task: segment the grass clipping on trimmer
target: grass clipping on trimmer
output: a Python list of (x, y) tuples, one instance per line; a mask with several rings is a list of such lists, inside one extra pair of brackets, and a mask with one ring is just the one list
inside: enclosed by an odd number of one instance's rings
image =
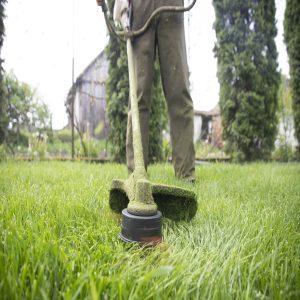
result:
[[(197, 210), (197, 199), (195, 193), (189, 190), (173, 186), (151, 183), (152, 195), (156, 204), (164, 217), (177, 221), (182, 220), (188, 221), (192, 219), (195, 215)], [(110, 208), (117, 213), (121, 213), (124, 208), (126, 208), (129, 202), (129, 199), (126, 192), (126, 181), (120, 180), (113, 180), (110, 192), (109, 200)]]

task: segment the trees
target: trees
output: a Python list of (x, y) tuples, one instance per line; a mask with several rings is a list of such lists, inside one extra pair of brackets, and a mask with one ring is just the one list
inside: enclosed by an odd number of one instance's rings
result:
[[(128, 108), (127, 110), (129, 95), (129, 84), (127, 63), (126, 48), (124, 44), (117, 40), (115, 36), (110, 35), (109, 43), (106, 49), (107, 56), (109, 63), (109, 70), (108, 79), (106, 83), (106, 92), (107, 112), (110, 128), (109, 140), (112, 146), (111, 153), (114, 160), (120, 162), (125, 162), (126, 152), (126, 136), (127, 116)], [(108, 2), (109, 12), (113, 10), (114, 1), (110, 0)]]
[(163, 143), (162, 130), (166, 128), (167, 122), (166, 106), (166, 102), (164, 99), (160, 77), (160, 69), (158, 63), (155, 66), (153, 88), (153, 94), (151, 106), (150, 115), (151, 116), (149, 125), (150, 129), (149, 140), (150, 140), (149, 145), (149, 162), (151, 163), (161, 161), (165, 159), (164, 154)]
[[(293, 102), (293, 113), (294, 119), (295, 135), (298, 141), (298, 144), (300, 144), (300, 2), (297, 0), (286, 0), (286, 6), (284, 24), (284, 36), (288, 54), (289, 58), (290, 73), (291, 79), (292, 94)], [(298, 146), (298, 153), (300, 156), (300, 146)]]
[[(7, 102), (4, 96), (3, 91), (3, 70), (2, 65), (3, 61), (1, 57), (0, 58), (0, 144), (4, 142), (5, 137), (5, 133), (4, 128), (6, 128), (7, 124), (7, 118), (5, 114), (6, 108), (7, 106)], [(0, 0), (0, 54), (3, 44), (4, 37), (5, 35), (4, 20), (5, 16), (4, 12), (4, 8), (6, 1), (7, 0)]]
[[(110, 39), (106, 51), (109, 62), (109, 77), (106, 84), (106, 89), (107, 111), (110, 127), (111, 129), (109, 139), (112, 146), (111, 153), (115, 161), (124, 162), (126, 155), (126, 134), (129, 91), (129, 84), (126, 48), (125, 44), (116, 39), (117, 38), (110, 34)], [(149, 161), (153, 162), (154, 161), (161, 160), (163, 156), (162, 141), (162, 131), (166, 125), (166, 107), (163, 101), (162, 86), (161, 88), (158, 66), (156, 66), (155, 71), (152, 102), (151, 105), (150, 133), (149, 152)], [(111, 0), (107, 3), (110, 11), (112, 11), (114, 2), (115, 1)]]
[(226, 142), (226, 151), (240, 160), (269, 159), (273, 147), (277, 131), (277, 119), (276, 115), (277, 103), (277, 95), (279, 83), (279, 74), (277, 70), (277, 52), (274, 40), (277, 32), (275, 25), (275, 5), (274, 0), (263, 0), (259, 1), (249, 0), (235, 0), (231, 1), (223, 0), (213, 0), (216, 16), (216, 20), (214, 25), (217, 37), (217, 41), (214, 50), (218, 60), (218, 79), (220, 83), (220, 104), (222, 120), (224, 129), (223, 136)]
[(31, 132), (48, 130), (51, 126), (50, 112), (48, 108), (38, 97), (35, 92), (28, 84), (20, 82), (13, 73), (5, 73), (3, 79), (3, 95), (6, 100), (6, 103), (4, 112), (5, 120), (2, 124), (2, 129), (4, 133), (3, 142), (9, 145), (14, 144), (18, 144), (24, 142), (24, 136), (21, 131), (27, 131)]

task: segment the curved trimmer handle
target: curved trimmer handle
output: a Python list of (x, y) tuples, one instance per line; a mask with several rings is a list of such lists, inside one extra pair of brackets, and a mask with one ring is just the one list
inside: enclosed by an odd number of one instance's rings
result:
[(186, 12), (192, 9), (196, 2), (196, 0), (193, 0), (193, 1), (190, 5), (185, 7), (181, 6), (166, 6), (160, 7), (153, 11), (153, 12), (143, 26), (139, 29), (134, 31), (130, 30), (126, 31), (115, 31), (118, 36), (131, 39), (138, 36), (142, 34), (146, 31), (153, 19), (157, 16), (162, 13), (167, 12), (181, 13)]
[(105, 1), (103, 0), (96, 0), (98, 6), (103, 6)]
[(167, 12), (181, 13), (186, 12), (192, 9), (196, 2), (196, 0), (193, 0), (191, 4), (185, 7), (183, 6), (165, 6), (157, 8), (150, 16), (143, 26), (139, 29), (134, 31), (127, 28), (127, 29), (123, 31), (119, 31), (114, 28), (114, 27), (109, 21), (107, 17), (107, 9), (106, 5), (105, 0), (97, 0), (98, 5), (102, 6), (102, 10), (104, 14), (106, 23), (108, 28), (113, 34), (125, 39), (132, 39), (144, 33), (154, 18), (158, 15), (162, 13)]

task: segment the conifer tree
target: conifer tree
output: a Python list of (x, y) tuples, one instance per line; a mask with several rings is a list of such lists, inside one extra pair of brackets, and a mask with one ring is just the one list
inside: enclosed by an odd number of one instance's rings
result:
[(149, 162), (151, 163), (158, 162), (164, 160), (163, 139), (162, 132), (166, 127), (167, 123), (166, 104), (163, 93), (160, 74), (160, 69), (158, 63), (155, 63), (154, 78), (152, 93), (153, 94), (150, 113), (150, 120), (149, 125), (150, 129), (149, 138)]
[(299, 0), (286, 0), (286, 6), (284, 24), (284, 36), (288, 54), (289, 58), (290, 73), (291, 81), (293, 105), (293, 113), (294, 119), (295, 135), (298, 141), (298, 154), (300, 158), (300, 4)]
[[(111, 154), (114, 160), (118, 162), (125, 162), (126, 156), (126, 137), (127, 115), (128, 110), (129, 88), (128, 68), (127, 61), (126, 48), (125, 44), (119, 41), (114, 35), (110, 34), (109, 39), (109, 43), (106, 49), (106, 51), (109, 63), (109, 70), (108, 79), (106, 83), (106, 95), (107, 111), (110, 128), (109, 142), (112, 146), (111, 150)], [(110, 13), (113, 11), (114, 0), (107, 1)]]
[[(4, 95), (4, 91), (3, 74), (4, 73), (2, 65), (3, 61), (2, 57), (0, 57), (0, 144), (4, 143), (6, 133), (5, 128), (6, 128), (8, 123), (8, 119), (6, 115), (7, 103)], [(5, 12), (4, 14), (6, 0), (0, 0), (0, 54), (2, 49), (5, 33), (5, 29), (4, 24)]]
[(274, 40), (277, 33), (275, 25), (275, 5), (274, 0), (262, 0), (258, 1), (252, 0), (213, 0), (216, 15), (215, 28), (217, 39), (214, 51), (218, 61), (218, 78), (220, 85), (220, 104), (222, 120), (224, 128), (223, 133), (227, 152), (239, 160), (245, 160), (268, 159), (274, 146), (275, 139), (277, 132), (277, 119), (276, 115), (277, 103), (277, 96), (280, 78), (277, 69), (277, 52)]

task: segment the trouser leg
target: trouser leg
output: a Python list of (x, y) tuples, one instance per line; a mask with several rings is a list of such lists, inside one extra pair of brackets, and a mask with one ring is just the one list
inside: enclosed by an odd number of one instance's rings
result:
[[(162, 15), (158, 20), (157, 29), (157, 41), (163, 87), (167, 102), (170, 120), (170, 125), (172, 149), (172, 159), (176, 176), (181, 178), (190, 177), (194, 177), (195, 169), (195, 153), (193, 141), (194, 129), (194, 114), (193, 103), (190, 94), (185, 40), (183, 14), (173, 14), (167, 13)], [(182, 1), (178, 0), (175, 4), (180, 5)]]
[[(151, 97), (151, 91), (153, 78), (153, 74), (155, 55), (155, 32), (154, 27), (152, 24), (149, 29), (144, 34), (133, 41), (133, 56), (137, 87), (137, 95), (140, 118), (140, 122), (142, 137), (143, 152), (145, 164), (147, 168), (149, 151), (149, 120)], [(153, 0), (135, 0), (133, 3), (133, 30), (141, 27), (153, 8)], [(127, 126), (126, 147), (126, 154), (127, 166), (130, 173), (134, 170), (134, 156), (133, 149), (132, 126), (131, 111), (129, 109)]]

